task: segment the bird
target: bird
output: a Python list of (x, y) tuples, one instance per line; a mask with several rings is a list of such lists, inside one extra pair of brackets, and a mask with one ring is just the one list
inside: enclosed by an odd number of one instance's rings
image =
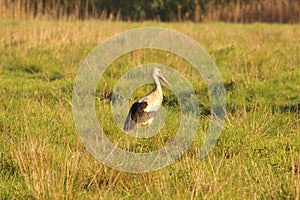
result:
[(136, 138), (138, 135), (138, 127), (141, 125), (148, 125), (147, 131), (149, 134), (151, 124), (153, 121), (156, 114), (160, 108), (161, 105), (163, 100), (163, 93), (161, 85), (160, 80), (164, 82), (168, 88), (172, 90), (172, 86), (170, 84), (165, 78), (159, 68), (154, 68), (151, 72), (152, 77), (154, 84), (154, 89), (144, 97), (134, 103), (133, 104), (130, 109), (125, 121), (124, 126), (124, 131), (127, 132), (131, 130), (136, 126)]

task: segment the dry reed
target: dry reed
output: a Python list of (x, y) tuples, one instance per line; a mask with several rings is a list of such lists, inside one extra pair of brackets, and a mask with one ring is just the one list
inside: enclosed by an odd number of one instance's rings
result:
[[(244, 1), (238, 0), (227, 3), (215, 0), (208, 3), (201, 9), (198, 1), (194, 0), (194, 8), (188, 12), (182, 13), (181, 9), (181, 4), (178, 4), (177, 10), (171, 11), (169, 15), (172, 21), (176, 20), (180, 21), (185, 20), (191, 20), (197, 22), (205, 22), (220, 21), (240, 23), (264, 22), (281, 23), (300, 23), (300, 1), (296, 0), (274, 0), (266, 1), (262, 0), (250, 1)], [(135, 17), (125, 16), (122, 11), (122, 8), (118, 9), (113, 6), (115, 5), (105, 5), (104, 2), (88, 0), (76, 0), (72, 1), (68, 0), (64, 1), (54, 0), (47, 1), (43, 0), (39, 1), (27, 0), (0, 0), (0, 19), (31, 19), (35, 18), (52, 19), (68, 19), (85, 20), (89, 19), (112, 20), (120, 20), (125, 19), (142, 21), (140, 20), (156, 20), (150, 18), (140, 17), (140, 19)], [(174, 19), (174, 11), (178, 17)], [(182, 19), (182, 16), (187, 16)]]

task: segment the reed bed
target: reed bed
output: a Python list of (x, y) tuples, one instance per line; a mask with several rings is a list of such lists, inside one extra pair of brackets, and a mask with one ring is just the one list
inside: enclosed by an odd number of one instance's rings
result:
[[(150, 8), (145, 2), (138, 3), (129, 1), (127, 2), (112, 2), (96, 0), (67, 0), (63, 1), (57, 0), (53, 0), (47, 1), (43, 0), (39, 1), (29, 0), (0, 0), (0, 19), (31, 19), (35, 18), (52, 19), (84, 20), (95, 19), (117, 21), (142, 21), (146, 20), (167, 21), (183, 21), (206, 22), (212, 22), (221, 21), (239, 23), (267, 22), (270, 23), (300, 23), (300, 1), (296, 0), (269, 0), (243, 1), (239, 0), (231, 1), (220, 1), (216, 0), (205, 3), (202, 1), (179, 1), (179, 3), (162, 3), (161, 7)], [(155, 0), (146, 3), (150, 5), (155, 5), (156, 1)]]

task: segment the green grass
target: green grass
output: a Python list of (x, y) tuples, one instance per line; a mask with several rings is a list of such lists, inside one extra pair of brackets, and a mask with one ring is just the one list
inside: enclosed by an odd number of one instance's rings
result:
[[(0, 195), (1, 199), (179, 199), (300, 199), (300, 137), (299, 133), (300, 81), (300, 27), (295, 25), (263, 24), (242, 25), (218, 23), (214, 24), (172, 23), (132, 23), (89, 21), (85, 22), (49, 21), (19, 21), (8, 20), (0, 22), (0, 137)], [(194, 88), (204, 113), (200, 122), (196, 139), (184, 156), (171, 165), (158, 171), (139, 174), (121, 172), (107, 167), (95, 160), (85, 148), (77, 134), (72, 115), (72, 87), (81, 62), (98, 43), (117, 33), (133, 28), (149, 26), (172, 28), (188, 35), (200, 43), (210, 54), (218, 67), (226, 88), (228, 109), (225, 127), (217, 144), (207, 157), (198, 160), (198, 154), (210, 119), (209, 114), (210, 106), (205, 83), (200, 77), (196, 76), (191, 66), (184, 60), (170, 53), (154, 50), (141, 50), (124, 55), (113, 63), (100, 81), (97, 91), (96, 102), (99, 120), (107, 136), (123, 148), (131, 148), (134, 142), (133, 138), (127, 137), (116, 125), (111, 114), (110, 94), (119, 77), (128, 70), (135, 66), (151, 62), (162, 63), (173, 67), (186, 77)], [(136, 151), (145, 152), (157, 149), (169, 142), (178, 124), (178, 104), (170, 92), (166, 92), (164, 104), (168, 119), (161, 132), (149, 140), (143, 139), (138, 141)], [(145, 94), (143, 88), (139, 88), (133, 95), (132, 100), (139, 98)], [(101, 115), (104, 111), (108, 116)]]

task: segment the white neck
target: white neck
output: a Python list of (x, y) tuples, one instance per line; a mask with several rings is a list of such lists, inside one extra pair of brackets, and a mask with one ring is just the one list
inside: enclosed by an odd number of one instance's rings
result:
[(157, 76), (153, 76), (153, 80), (155, 85), (154, 91), (159, 93), (159, 94), (162, 98), (163, 94), (160, 81), (158, 77)]

